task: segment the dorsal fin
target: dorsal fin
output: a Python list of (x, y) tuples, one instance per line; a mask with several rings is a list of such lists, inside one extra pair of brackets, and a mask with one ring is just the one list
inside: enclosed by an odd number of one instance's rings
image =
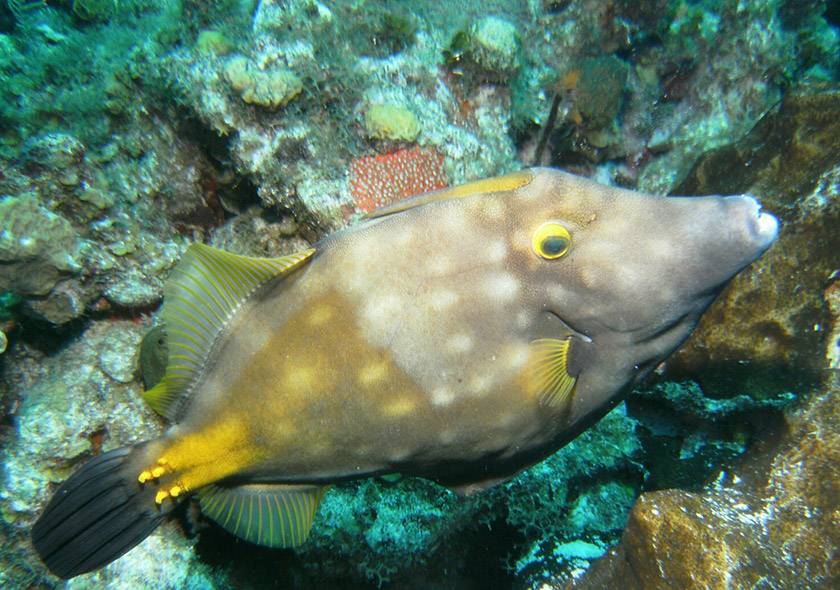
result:
[(153, 409), (170, 420), (174, 420), (183, 404), (189, 397), (191, 387), (200, 374), (213, 345), (230, 320), (248, 298), (263, 284), (300, 266), (312, 256), (314, 249), (279, 258), (259, 258), (236, 255), (201, 244), (192, 244), (174, 270), (164, 289), (164, 302), (162, 314), (168, 340), (168, 359), (164, 378), (154, 387), (142, 395)]
[(421, 206), (429, 203), (473, 196), (477, 194), (507, 191), (518, 189), (530, 183), (533, 178), (533, 174), (529, 169), (520, 171), (497, 177), (480, 180), (445, 189), (422, 194), (417, 196), (399, 201), (391, 205), (377, 209), (365, 215), (363, 219), (375, 219)]

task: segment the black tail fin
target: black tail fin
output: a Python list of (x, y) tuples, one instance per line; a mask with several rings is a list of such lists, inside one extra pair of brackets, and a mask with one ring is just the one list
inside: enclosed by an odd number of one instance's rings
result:
[(153, 531), (173, 507), (170, 501), (164, 508), (154, 502), (155, 486), (142, 486), (137, 479), (142, 456), (138, 458), (140, 447), (125, 447), (99, 455), (85, 464), (60, 486), (33, 527), (32, 532), (33, 545), (46, 566), (56, 575), (65, 579), (100, 568), (121, 556), (139, 543)]

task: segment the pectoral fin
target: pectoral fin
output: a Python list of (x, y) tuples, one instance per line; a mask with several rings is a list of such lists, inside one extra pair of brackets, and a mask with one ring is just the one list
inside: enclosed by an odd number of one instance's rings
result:
[(530, 347), (529, 361), (525, 371), (525, 384), (529, 393), (538, 397), (541, 403), (551, 407), (562, 407), (567, 401), (574, 388), (576, 380), (569, 372), (569, 351), (571, 344), (571, 339), (540, 338), (531, 342)]
[(230, 533), (249, 542), (268, 547), (294, 547), (303, 544), (307, 539), (319, 504), (328, 486), (283, 485), (279, 484), (249, 484), (228, 488), (214, 485), (208, 486), (199, 493), (199, 500), (203, 512)]

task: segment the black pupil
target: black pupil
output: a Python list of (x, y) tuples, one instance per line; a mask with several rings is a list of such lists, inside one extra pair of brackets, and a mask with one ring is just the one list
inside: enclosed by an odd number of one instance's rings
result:
[(543, 252), (547, 255), (556, 255), (560, 254), (568, 248), (568, 240), (561, 236), (549, 236), (543, 240), (542, 245)]

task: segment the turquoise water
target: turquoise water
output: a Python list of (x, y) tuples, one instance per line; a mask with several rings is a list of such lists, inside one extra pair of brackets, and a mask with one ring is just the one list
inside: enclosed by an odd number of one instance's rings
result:
[[(836, 527), (819, 516), (836, 510), (836, 477), (817, 466), (836, 464), (839, 411), (831, 405), (840, 363), (837, 283), (840, 266), (840, 3), (835, 0), (466, 1), (162, 0), (8, 0), (0, 6), (0, 451), (0, 585), (7, 588), (368, 588), (746, 587), (764, 576), (770, 588), (823, 588), (836, 584)], [(31, 539), (32, 526), (60, 484), (92, 457), (157, 437), (185, 415), (150, 407), (143, 398), (173, 363), (162, 308), (189, 244), (199, 243), (251, 257), (280, 257), (321, 248), (336, 231), (410, 218), (411, 211), (368, 223), (366, 214), (417, 195), (534, 166), (555, 167), (606, 185), (661, 195), (751, 194), (781, 223), (778, 241), (723, 291), (678, 352), (633, 368), (646, 376), (597, 408), (605, 417), (568, 442), (505, 462), (506, 477), (484, 491), (460, 496), (435, 481), (417, 448), (414, 473), (330, 478), (307, 541), (292, 548), (268, 548), (237, 538), (203, 513), (195, 496), (159, 504), (168, 512), (157, 531), (111, 564), (65, 581), (49, 572)], [(494, 233), (458, 228), (445, 207), (427, 235), (404, 250), (367, 248), (347, 276), (361, 284), (393, 261), (416, 261), (384, 273), (396, 282), (432, 262), (426, 254), (453, 236), (452, 259), (480, 260), (450, 282), (475, 294), (483, 288), (470, 272), (494, 257)], [(425, 342), (428, 318), (445, 313), (416, 294), (387, 315), (377, 308), (370, 323)], [(652, 234), (675, 232), (676, 222), (667, 220), (598, 234), (614, 258), (633, 255)], [(676, 257), (696, 235), (708, 237), (708, 261), (719, 255), (711, 248), (735, 238), (734, 214), (707, 226), (700, 215), (672, 243)], [(454, 468), (495, 473), (507, 454), (487, 452)], [(623, 300), (654, 300), (650, 283), (668, 278), (653, 273)], [(333, 337), (354, 355), (364, 339), (331, 326)], [(702, 564), (663, 549), (671, 544), (711, 556)], [(472, 318), (478, 334), (495, 321), (486, 310)], [(246, 287), (228, 287), (233, 318)], [(395, 427), (388, 449), (407, 445), (405, 431)], [(349, 413), (341, 424), (320, 422), (324, 435), (353, 423)], [(479, 185), (478, 192), (521, 190), (504, 184)], [(425, 376), (436, 368), (407, 360), (402, 363)], [(541, 254), (524, 227), (526, 255)], [(567, 332), (587, 332), (567, 318), (557, 317)], [(584, 231), (563, 242), (574, 256)], [(438, 403), (462, 394), (429, 390)], [(606, 284), (616, 288), (626, 276), (614, 271)], [(573, 347), (568, 375), (579, 378)], [(223, 464), (231, 454), (212, 455), (209, 464)], [(464, 381), (473, 358), (464, 347)], [(679, 504), (697, 508), (685, 522)], [(597, 292), (576, 307), (601, 303)]]

